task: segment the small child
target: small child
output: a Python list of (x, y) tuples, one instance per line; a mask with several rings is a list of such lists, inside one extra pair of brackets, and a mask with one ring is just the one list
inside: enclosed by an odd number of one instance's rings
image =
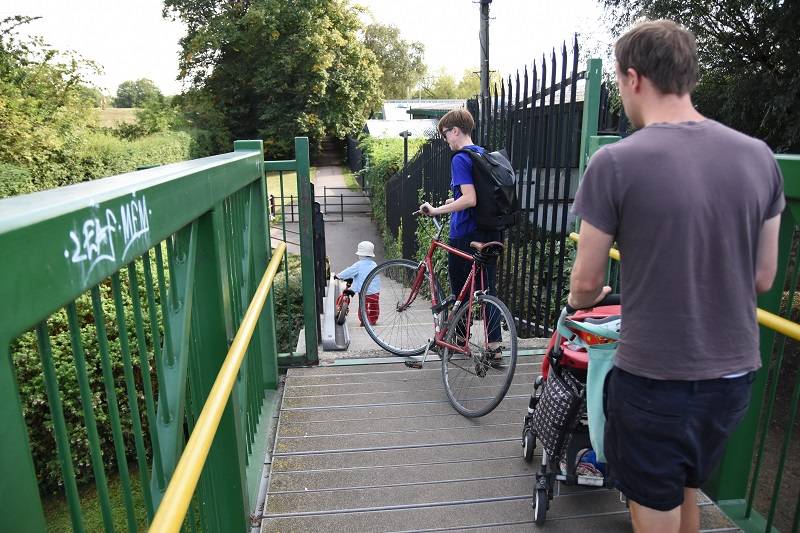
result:
[[(374, 256), (374, 246), (372, 242), (368, 241), (363, 241), (358, 244), (355, 254), (360, 258), (355, 263), (337, 274), (338, 279), (353, 279), (351, 290), (357, 293), (361, 292), (362, 286), (367, 276), (376, 266), (376, 262), (372, 259)], [(376, 325), (380, 312), (379, 302), (380, 284), (380, 278), (376, 277), (366, 289), (365, 299), (366, 313), (370, 325)], [(361, 314), (359, 310), (359, 320), (361, 323)]]

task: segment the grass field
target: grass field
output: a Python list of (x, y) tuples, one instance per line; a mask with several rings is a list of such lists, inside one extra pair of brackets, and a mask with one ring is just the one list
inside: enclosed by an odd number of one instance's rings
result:
[(125, 123), (127, 124), (134, 123), (136, 119), (135, 114), (138, 108), (116, 108), (111, 107), (98, 110), (99, 116), (99, 126), (111, 128), (120, 123)]

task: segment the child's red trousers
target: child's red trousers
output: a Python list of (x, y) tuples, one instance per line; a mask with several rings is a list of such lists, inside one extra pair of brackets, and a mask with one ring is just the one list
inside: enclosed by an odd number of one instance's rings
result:
[[(380, 293), (373, 293), (365, 296), (365, 301), (366, 313), (368, 320), (371, 325), (375, 325), (377, 322), (380, 314), (379, 297)], [(359, 320), (363, 326), (363, 323), (361, 320), (361, 313), (359, 312)]]

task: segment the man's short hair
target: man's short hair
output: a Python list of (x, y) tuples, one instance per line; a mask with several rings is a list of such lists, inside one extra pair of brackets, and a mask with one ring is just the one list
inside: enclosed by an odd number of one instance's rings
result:
[(663, 19), (640, 23), (621, 37), (615, 44), (615, 55), (621, 72), (625, 74), (628, 68), (633, 68), (638, 74), (647, 77), (662, 93), (682, 95), (691, 92), (697, 83), (699, 73), (696, 40), (693, 34), (673, 21)]
[(470, 135), (475, 127), (475, 122), (470, 112), (463, 108), (454, 109), (446, 113), (440, 120), (437, 127), (439, 134), (442, 135), (444, 130), (454, 127), (458, 127), (465, 135)]

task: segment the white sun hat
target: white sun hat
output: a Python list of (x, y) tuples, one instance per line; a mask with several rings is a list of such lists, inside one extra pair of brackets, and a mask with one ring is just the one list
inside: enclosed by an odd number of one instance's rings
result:
[(361, 241), (358, 245), (356, 253), (357, 256), (366, 257), (375, 257), (374, 250), (374, 246), (372, 242), (368, 241)]

